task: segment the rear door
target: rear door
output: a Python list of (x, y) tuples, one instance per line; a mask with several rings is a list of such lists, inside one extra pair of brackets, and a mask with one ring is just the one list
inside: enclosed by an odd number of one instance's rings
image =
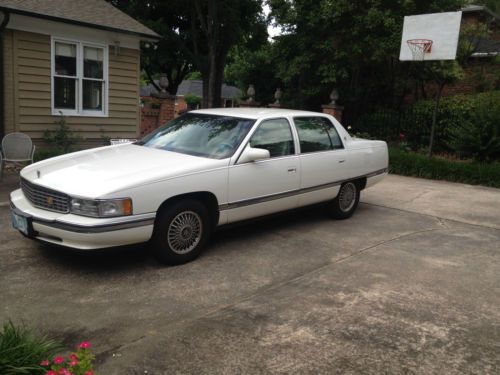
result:
[(299, 139), (301, 174), (301, 193), (299, 197), (299, 206), (305, 205), (332, 199), (337, 195), (339, 187), (339, 182), (347, 178), (348, 165), (347, 154), (341, 139), (335, 127), (328, 118), (322, 117), (309, 116), (305, 117), (294, 117), (294, 123)]

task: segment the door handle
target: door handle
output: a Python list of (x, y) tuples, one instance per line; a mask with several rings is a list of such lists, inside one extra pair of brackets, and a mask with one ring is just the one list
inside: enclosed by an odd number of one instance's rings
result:
[(341, 159), (343, 160), (339, 160), (339, 163), (344, 163), (345, 161), (345, 159)]
[(288, 167), (288, 172), (291, 173), (295, 173), (297, 169), (294, 167), (290, 167), (289, 169)]

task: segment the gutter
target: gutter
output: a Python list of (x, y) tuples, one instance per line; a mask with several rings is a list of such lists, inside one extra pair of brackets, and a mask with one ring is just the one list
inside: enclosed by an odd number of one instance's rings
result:
[(3, 15), (3, 20), (0, 26), (0, 140), (4, 138), (5, 132), (5, 123), (4, 110), (5, 106), (4, 99), (4, 31), (10, 19), (10, 13), (5, 11), (0, 11)]

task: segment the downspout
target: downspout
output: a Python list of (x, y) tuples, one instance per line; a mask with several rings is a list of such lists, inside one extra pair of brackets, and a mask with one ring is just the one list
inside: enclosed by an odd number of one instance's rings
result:
[(0, 11), (2, 21), (0, 25), (0, 140), (4, 138), (5, 132), (5, 121), (4, 112), (5, 114), (4, 108), (5, 104), (4, 97), (4, 31), (9, 21), (10, 17), (10, 13), (2, 11)]

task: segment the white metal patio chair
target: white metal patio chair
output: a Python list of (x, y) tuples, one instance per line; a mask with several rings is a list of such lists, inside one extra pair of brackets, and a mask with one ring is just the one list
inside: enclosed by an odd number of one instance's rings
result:
[(16, 132), (5, 135), (2, 141), (0, 152), (0, 180), (2, 179), (4, 166), (7, 163), (13, 163), (28, 162), (33, 163), (33, 159), (36, 148), (31, 139), (28, 135)]

